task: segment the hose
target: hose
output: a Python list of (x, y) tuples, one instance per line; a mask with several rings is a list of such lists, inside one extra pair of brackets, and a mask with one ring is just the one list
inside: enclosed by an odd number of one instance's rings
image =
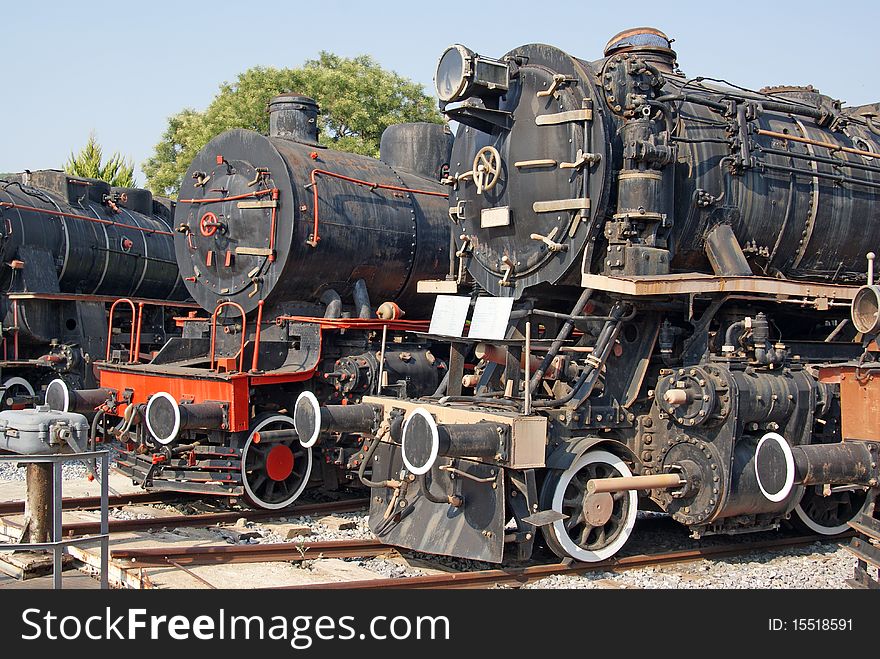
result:
[(394, 435), (399, 433), (404, 418), (402, 414), (393, 418), (389, 427), (380, 431), (371, 443), (358, 469), (357, 475), (361, 483), (370, 488), (376, 488), (393, 487), (392, 481), (373, 481), (365, 477), (366, 465), (372, 462), (373, 457), (380, 444), (385, 437)]
[(123, 415), (122, 426), (117, 432), (117, 437), (121, 439), (123, 435), (129, 432), (136, 414), (139, 411), (135, 405), (129, 405)]
[(461, 497), (456, 495), (450, 495), (436, 496), (431, 491), (431, 481), (428, 480), (428, 473), (420, 475), (419, 480), (421, 490), (427, 500), (433, 503), (438, 504), (450, 505), (457, 508), (463, 504), (463, 501)]
[(438, 398), (443, 396), (447, 392), (450, 377), (450, 373), (448, 369), (447, 371), (434, 393), (428, 398)]
[(359, 279), (354, 283), (353, 290), (353, 300), (358, 318), (366, 319), (373, 318), (368, 289), (366, 283), (363, 279)]
[[(725, 345), (737, 346), (742, 336), (742, 332), (745, 328), (745, 321), (737, 321), (728, 327), (725, 333)], [(734, 333), (740, 332), (739, 336), (734, 339)]]
[(106, 413), (104, 409), (100, 409), (96, 414), (91, 423), (89, 439), (89, 451), (96, 451), (98, 427)]

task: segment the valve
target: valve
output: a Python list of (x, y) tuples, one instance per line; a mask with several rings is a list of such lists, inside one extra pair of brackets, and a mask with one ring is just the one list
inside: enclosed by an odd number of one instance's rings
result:
[(485, 146), (478, 151), (474, 159), (472, 171), (475, 183), (477, 187), (477, 194), (481, 194), (485, 191), (491, 191), (497, 184), (500, 176), (501, 162), (501, 158), (500, 154), (496, 148), (492, 146)]

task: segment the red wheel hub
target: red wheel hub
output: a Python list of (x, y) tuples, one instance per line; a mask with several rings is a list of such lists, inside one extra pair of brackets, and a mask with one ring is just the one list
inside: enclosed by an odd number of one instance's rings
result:
[(294, 455), (290, 448), (282, 444), (278, 444), (270, 450), (266, 459), (266, 471), (269, 477), (275, 481), (282, 481), (288, 478), (293, 471), (294, 461)]

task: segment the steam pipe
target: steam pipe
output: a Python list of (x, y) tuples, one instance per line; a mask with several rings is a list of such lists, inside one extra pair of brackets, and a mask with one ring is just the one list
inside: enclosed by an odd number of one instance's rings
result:
[(373, 318), (368, 290), (364, 279), (359, 279), (354, 283), (353, 296), (357, 317), (364, 319)]
[(342, 300), (338, 293), (332, 289), (327, 289), (322, 294), (319, 301), (326, 306), (324, 318), (336, 319), (341, 317), (342, 307)]
[(532, 406), (536, 408), (554, 408), (563, 406), (578, 396), (580, 400), (586, 399), (590, 394), (603, 365), (609, 354), (624, 317), (622, 304), (618, 302), (611, 308), (610, 316), (615, 319), (607, 321), (598, 338), (593, 352), (587, 359), (587, 365), (568, 395), (560, 399), (533, 401)]
[[(573, 318), (569, 318), (563, 324), (556, 338), (551, 345), (550, 348), (533, 374), (529, 383), (529, 388), (531, 393), (535, 392), (543, 379), (546, 372), (553, 360), (558, 354), (563, 344), (569, 337), (574, 328), (575, 322)], [(594, 291), (593, 289), (585, 288), (572, 309), (571, 315), (576, 316), (580, 315), (587, 304)]]

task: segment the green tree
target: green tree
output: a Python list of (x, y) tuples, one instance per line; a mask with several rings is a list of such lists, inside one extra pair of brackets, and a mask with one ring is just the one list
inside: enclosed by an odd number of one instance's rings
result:
[(117, 187), (135, 187), (134, 167), (132, 163), (116, 151), (107, 162), (103, 162), (103, 152), (94, 132), (92, 132), (86, 144), (78, 154), (71, 153), (69, 159), (64, 165), (64, 172), (78, 176), (103, 180)]
[(370, 56), (346, 58), (322, 51), (317, 60), (309, 60), (301, 68), (285, 69), (255, 67), (241, 73), (233, 83), (223, 83), (218, 93), (204, 112), (185, 109), (169, 118), (167, 127), (153, 154), (143, 165), (148, 187), (156, 194), (176, 196), (183, 177), (195, 155), (216, 135), (233, 128), (245, 128), (264, 133), (268, 132), (267, 103), (278, 93), (295, 92), (314, 98), (321, 107), (319, 122), (321, 143), (336, 149), (377, 157), (380, 137), (386, 127), (395, 123), (425, 121), (439, 123), (443, 121), (432, 98), (426, 95), (421, 86), (393, 72), (386, 71)]

